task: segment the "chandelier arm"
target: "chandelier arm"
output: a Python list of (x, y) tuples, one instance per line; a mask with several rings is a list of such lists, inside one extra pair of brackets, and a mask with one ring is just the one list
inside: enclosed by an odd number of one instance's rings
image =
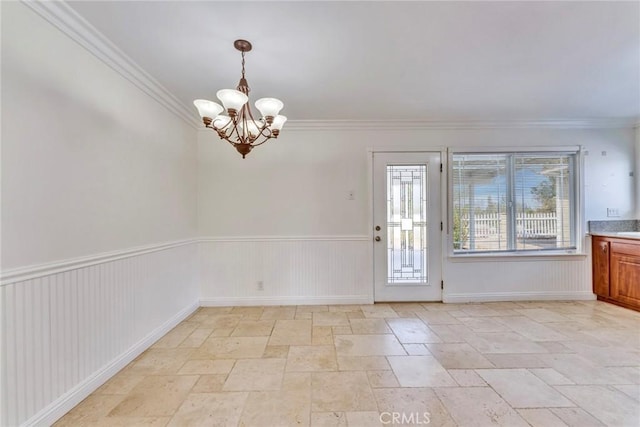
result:
[[(259, 133), (256, 137), (256, 141), (260, 136), (267, 138), (262, 142), (258, 144), (254, 144), (254, 146), (260, 145), (270, 138), (272, 138), (272, 133), (271, 129), (268, 128), (268, 124), (265, 121), (263, 126), (258, 126), (258, 122), (253, 117), (251, 109), (247, 105), (247, 108), (248, 114), (254, 124), (259, 129)], [(268, 130), (268, 133), (265, 133), (266, 130)]]
[(273, 136), (267, 136), (269, 137), (265, 137), (265, 138), (262, 142), (255, 144), (253, 144), (253, 147), (256, 147), (261, 145), (274, 138)]

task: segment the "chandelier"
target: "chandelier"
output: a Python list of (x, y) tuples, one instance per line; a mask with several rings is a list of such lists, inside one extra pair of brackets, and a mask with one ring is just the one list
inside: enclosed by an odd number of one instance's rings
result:
[(233, 45), (242, 54), (242, 73), (237, 89), (223, 89), (218, 91), (216, 95), (223, 105), (208, 100), (200, 99), (194, 101), (205, 127), (216, 131), (219, 137), (233, 145), (243, 158), (255, 147), (263, 144), (273, 138), (277, 138), (287, 118), (279, 113), (284, 105), (280, 100), (273, 98), (261, 98), (254, 103), (261, 115), (261, 119), (255, 120), (248, 103), (249, 86), (245, 77), (245, 53), (252, 49), (251, 43), (245, 40), (236, 40)]

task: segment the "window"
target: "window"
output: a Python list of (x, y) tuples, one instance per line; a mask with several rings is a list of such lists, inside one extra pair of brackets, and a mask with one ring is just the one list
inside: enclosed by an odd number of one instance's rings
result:
[(523, 252), (559, 250), (576, 250), (576, 152), (529, 152), (525, 153), (455, 153), (452, 157), (453, 254), (505, 252)]

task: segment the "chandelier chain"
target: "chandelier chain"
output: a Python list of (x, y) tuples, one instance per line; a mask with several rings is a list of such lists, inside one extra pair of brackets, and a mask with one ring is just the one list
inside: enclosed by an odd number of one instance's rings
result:
[(242, 63), (241, 61), (242, 67), (242, 77), (244, 80), (245, 76), (245, 52), (243, 51), (241, 52), (242, 58)]

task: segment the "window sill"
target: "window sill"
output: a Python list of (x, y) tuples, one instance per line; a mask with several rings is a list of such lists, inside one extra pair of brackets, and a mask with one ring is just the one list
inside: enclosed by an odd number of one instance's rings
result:
[(451, 262), (481, 262), (479, 261), (496, 262), (510, 261), (517, 262), (542, 261), (559, 260), (581, 260), (586, 258), (588, 254), (581, 252), (575, 252), (555, 251), (542, 254), (524, 253), (500, 253), (478, 254), (449, 254), (447, 259)]

